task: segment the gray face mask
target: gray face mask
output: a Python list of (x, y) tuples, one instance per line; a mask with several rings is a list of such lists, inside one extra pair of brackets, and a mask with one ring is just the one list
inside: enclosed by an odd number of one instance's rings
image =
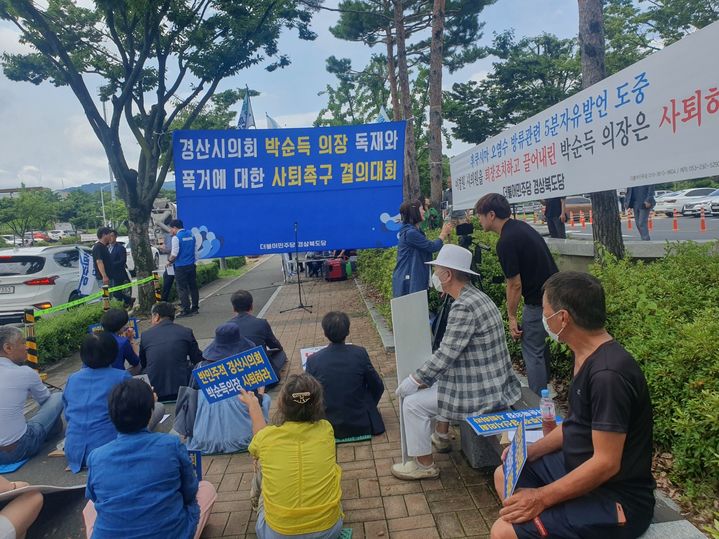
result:
[(543, 315), (542, 318), (543, 327), (551, 339), (559, 343), (559, 337), (564, 328), (564, 326), (558, 333), (554, 333), (549, 327), (548, 324), (548, 320), (552, 318), (562, 311), (557, 311), (548, 318)]

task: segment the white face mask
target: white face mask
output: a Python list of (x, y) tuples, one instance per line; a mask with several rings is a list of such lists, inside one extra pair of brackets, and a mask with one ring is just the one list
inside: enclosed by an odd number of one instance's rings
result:
[(443, 293), (442, 283), (436, 273), (433, 273), (431, 279), (433, 287), (438, 291), (438, 292)]
[(543, 325), (545, 330), (551, 339), (559, 343), (559, 337), (562, 332), (564, 327), (557, 333), (555, 333), (549, 328), (548, 324), (548, 320), (552, 318), (562, 311), (557, 311), (552, 315), (548, 318), (543, 315), (542, 318)]

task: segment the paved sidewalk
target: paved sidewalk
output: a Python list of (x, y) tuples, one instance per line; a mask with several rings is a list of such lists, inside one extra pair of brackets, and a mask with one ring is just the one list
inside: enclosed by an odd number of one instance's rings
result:
[[(330, 283), (322, 281), (308, 281), (303, 287), (304, 303), (313, 305), (311, 314), (301, 310), (279, 313), (298, 304), (298, 287), (289, 285), (282, 288), (265, 315), (291, 358), (284, 374), (301, 372), (299, 353), (300, 348), (326, 344), (320, 323), (324, 314), (332, 310), (343, 310), (351, 317), (351, 330), (348, 341), (365, 347), (385, 383), (386, 391), (379, 405), (388, 431), (367, 442), (338, 445), (337, 458), (343, 470), (342, 484), (345, 527), (352, 527), (354, 539), (379, 537), (402, 538), (488, 537), (489, 529), (497, 514), (499, 503), (493, 492), (490, 475), (471, 469), (459, 451), (459, 439), (453, 440), (454, 452), (435, 456), (442, 471), (440, 479), (417, 482), (404, 482), (391, 477), (390, 464), (400, 461), (398, 402), (394, 394), (396, 375), (394, 354), (385, 352), (363, 302), (353, 281)], [(204, 477), (218, 488), (218, 498), (207, 526), (201, 537), (254, 537), (255, 515), (250, 511), (249, 488), (252, 477), (252, 458), (247, 454), (203, 458)]]

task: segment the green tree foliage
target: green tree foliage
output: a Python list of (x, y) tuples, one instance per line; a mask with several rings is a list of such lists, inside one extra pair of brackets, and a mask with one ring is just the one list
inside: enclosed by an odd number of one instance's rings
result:
[(719, 19), (719, 0), (639, 0), (640, 4), (646, 7), (645, 12), (641, 15), (639, 20), (648, 26), (668, 45), (680, 39), (693, 31), (704, 27)]
[(17, 196), (0, 199), (0, 223), (9, 229), (17, 238), (24, 238), (25, 233), (31, 231), (42, 231), (47, 229), (54, 221), (58, 213), (58, 203), (57, 196), (48, 189), (36, 190), (28, 190), (23, 187)]
[[(24, 54), (2, 54), (2, 65), (7, 78), (39, 84), (47, 80), (57, 86), (69, 86), (81, 105), (91, 127), (104, 148), (116, 181), (119, 195), (127, 206), (133, 254), (141, 276), (149, 274), (153, 264), (149, 243), (148, 224), (153, 203), (169, 171), (171, 159), (162, 155), (172, 151), (168, 143), (168, 134), (177, 117), (184, 112), (187, 116), (182, 128), (189, 128), (216, 91), (221, 81), (249, 67), (264, 63), (269, 71), (289, 64), (289, 57), (279, 52), (279, 36), (284, 28), (296, 29), (301, 39), (315, 39), (309, 25), (313, 9), (299, 0), (160, 0), (153, 2), (134, 0), (94, 0), (89, 7), (83, 7), (71, 0), (49, 0), (39, 3), (28, 0), (0, 0), (0, 17), (13, 23), (21, 31), (21, 41), (34, 51)], [(140, 149), (139, 159), (134, 168), (127, 160), (120, 136), (121, 126), (130, 131)], [(89, 81), (96, 82), (98, 76), (102, 81), (100, 97), (110, 105), (109, 121), (105, 121), (90, 90)], [(144, 308), (148, 306), (151, 293), (143, 291), (140, 298)]]

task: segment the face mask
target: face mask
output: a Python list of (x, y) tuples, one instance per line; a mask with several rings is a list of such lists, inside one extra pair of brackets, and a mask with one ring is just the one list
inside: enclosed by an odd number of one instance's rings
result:
[(439, 292), (443, 294), (443, 290), (441, 282), (439, 278), (436, 273), (433, 273), (431, 279), (433, 287)]
[(548, 324), (548, 320), (552, 318), (562, 311), (557, 311), (552, 315), (548, 318), (543, 315), (542, 318), (543, 325), (545, 330), (551, 339), (559, 343), (559, 337), (564, 328), (564, 326), (558, 333), (554, 333), (549, 327)]

